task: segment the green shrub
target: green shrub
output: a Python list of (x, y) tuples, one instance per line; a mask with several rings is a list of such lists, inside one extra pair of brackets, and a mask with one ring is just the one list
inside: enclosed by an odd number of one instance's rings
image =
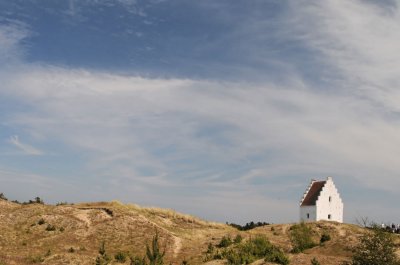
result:
[(111, 259), (107, 254), (105, 248), (105, 242), (102, 242), (99, 249), (99, 254), (96, 259), (95, 262), (96, 265), (106, 265), (110, 263)]
[(237, 244), (241, 243), (242, 239), (243, 239), (241, 235), (239, 234), (237, 235), (236, 236), (234, 240), (234, 243)]
[(360, 243), (356, 246), (354, 250), (354, 254), (352, 258), (351, 265), (399, 265), (400, 261), (396, 255), (396, 246), (392, 234), (386, 232), (376, 227), (373, 228), (371, 233), (367, 233), (363, 235), (360, 239)]
[(290, 263), (288, 256), (281, 251), (273, 250), (273, 251), (270, 255), (265, 258), (265, 261), (269, 262), (273, 262), (279, 264), (286, 265)]
[(320, 239), (320, 242), (321, 244), (327, 241), (331, 240), (331, 238), (329, 234), (323, 233)]
[(205, 253), (209, 254), (213, 253), (215, 248), (212, 243), (209, 243), (208, 245), (207, 252)]
[(230, 246), (232, 243), (232, 241), (230, 237), (228, 236), (223, 236), (220, 242), (217, 246), (220, 248), (224, 248)]
[(302, 252), (307, 249), (314, 247), (317, 244), (313, 241), (312, 236), (312, 232), (311, 228), (304, 223), (302, 221), (302, 223), (294, 225), (290, 228), (290, 239), (292, 243), (293, 248), (292, 252), (297, 253)]
[(127, 259), (127, 255), (126, 254), (122, 252), (119, 252), (115, 254), (114, 258), (117, 262), (124, 263), (125, 263), (126, 259)]
[(159, 237), (157, 232), (156, 234), (153, 238), (151, 246), (151, 249), (149, 245), (146, 246), (146, 255), (149, 261), (149, 264), (152, 265), (161, 265), (163, 264), (163, 260), (165, 253), (165, 247), (164, 249), (161, 253), (160, 248), (158, 241)]
[(245, 242), (239, 245), (235, 248), (227, 249), (222, 252), (222, 256), (227, 260), (228, 264), (237, 265), (245, 264), (249, 264), (259, 259), (263, 258), (267, 261), (285, 265), (289, 264), (289, 258), (278, 248), (268, 241), (267, 237), (261, 236), (256, 236), (256, 237)]
[(215, 254), (213, 256), (214, 261), (216, 258), (218, 260), (223, 259), (223, 256), (221, 252), (217, 250)]

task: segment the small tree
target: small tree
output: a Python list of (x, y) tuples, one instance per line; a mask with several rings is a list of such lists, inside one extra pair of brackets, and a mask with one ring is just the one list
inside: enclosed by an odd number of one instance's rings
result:
[(44, 201), (39, 197), (35, 197), (35, 201), (33, 202), (40, 204), (44, 204)]
[(360, 243), (358, 245), (354, 250), (354, 254), (352, 258), (351, 265), (399, 265), (400, 262), (395, 253), (396, 247), (393, 238), (391, 234), (384, 231), (375, 226), (372, 230), (372, 232), (364, 234), (360, 239)]
[(146, 246), (146, 255), (150, 263), (148, 264), (153, 265), (163, 265), (163, 260), (165, 253), (165, 248), (161, 253), (160, 249), (159, 242), (158, 244), (159, 236), (157, 232), (156, 234), (153, 238), (151, 246), (151, 249), (149, 245)]

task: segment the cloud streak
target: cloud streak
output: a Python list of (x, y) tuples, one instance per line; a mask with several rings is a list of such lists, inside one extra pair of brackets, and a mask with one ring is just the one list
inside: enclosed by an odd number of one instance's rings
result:
[(15, 136), (11, 136), (9, 141), (15, 146), (22, 151), (23, 151), (24, 154), (29, 155), (35, 155), (33, 156), (43, 155), (44, 153), (40, 150), (28, 144), (24, 143), (22, 143), (19, 139), (18, 135), (13, 135)]

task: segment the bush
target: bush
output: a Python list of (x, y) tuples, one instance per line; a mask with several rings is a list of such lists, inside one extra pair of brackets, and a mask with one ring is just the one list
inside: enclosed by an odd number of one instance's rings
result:
[(35, 197), (35, 199), (33, 203), (44, 204), (44, 201), (39, 197)]
[(253, 239), (251, 239), (235, 248), (226, 250), (222, 254), (223, 258), (227, 258), (228, 264), (234, 265), (249, 264), (259, 259), (263, 258), (267, 261), (285, 265), (289, 264), (289, 258), (278, 248), (273, 245), (263, 236), (257, 236)]
[(74, 253), (75, 251), (76, 250), (72, 247), (71, 246), (68, 250), (69, 253)]
[(146, 246), (146, 255), (149, 261), (149, 264), (152, 265), (161, 265), (163, 264), (163, 260), (165, 253), (165, 247), (164, 249), (161, 253), (160, 248), (158, 241), (159, 237), (157, 232), (156, 234), (153, 238), (151, 246), (151, 249), (149, 245)]
[(220, 248), (224, 248), (230, 246), (232, 243), (232, 241), (230, 237), (228, 236), (223, 236), (220, 242), (217, 246)]
[(209, 254), (213, 253), (215, 248), (214, 247), (212, 244), (213, 243), (209, 243), (208, 245), (207, 252), (205, 253)]
[(99, 254), (95, 261), (95, 264), (98, 265), (106, 265), (110, 263), (111, 259), (107, 254), (105, 248), (105, 242), (102, 242), (99, 249)]
[(367, 233), (360, 238), (360, 243), (356, 246), (354, 250), (354, 254), (352, 258), (351, 265), (399, 265), (400, 262), (395, 253), (396, 251), (396, 246), (394, 242), (393, 235), (382, 230), (374, 226), (371, 233)]
[(127, 255), (126, 254), (122, 252), (117, 252), (119, 253), (115, 254), (114, 258), (117, 262), (124, 263), (125, 263), (126, 259), (127, 259)]
[(42, 217), (40, 220), (39, 218), (38, 225), (42, 225), (46, 222), (45, 221)]
[(239, 234), (237, 235), (236, 236), (234, 240), (234, 243), (237, 244), (241, 243), (242, 239), (243, 239), (241, 235)]
[(313, 241), (312, 236), (312, 232), (311, 228), (306, 225), (306, 224), (302, 222), (302, 223), (294, 225), (290, 228), (290, 239), (292, 243), (293, 248), (292, 252), (297, 253), (302, 252), (307, 249), (314, 247), (317, 244)]
[(321, 244), (327, 241), (331, 240), (331, 238), (329, 234), (324, 233), (324, 235), (323, 233), (320, 239), (320, 242)]
[(270, 256), (266, 257), (264, 261), (277, 263), (279, 264), (286, 265), (290, 263), (290, 261), (287, 255), (280, 251), (273, 251)]

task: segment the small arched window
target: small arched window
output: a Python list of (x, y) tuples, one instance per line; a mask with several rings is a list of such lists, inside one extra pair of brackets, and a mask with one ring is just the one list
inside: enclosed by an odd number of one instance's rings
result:
[(331, 202), (331, 196), (329, 196), (329, 202)]

